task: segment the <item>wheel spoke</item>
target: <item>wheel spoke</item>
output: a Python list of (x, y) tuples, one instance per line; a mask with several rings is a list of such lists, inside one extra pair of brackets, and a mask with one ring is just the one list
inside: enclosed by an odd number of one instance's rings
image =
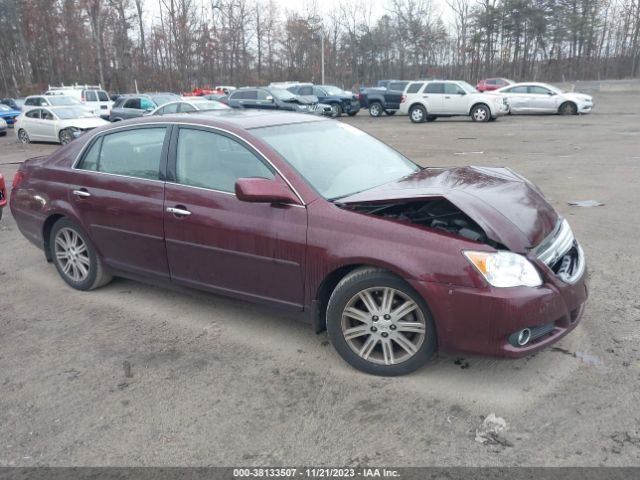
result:
[(64, 266), (62, 266), (63, 273), (67, 274), (68, 275), (72, 266), (72, 262), (71, 261), (67, 261)]
[(369, 358), (369, 357), (376, 345), (378, 340), (372, 335), (370, 335), (365, 342), (360, 350), (359, 355), (365, 360)]
[(370, 330), (367, 325), (358, 325), (360, 326), (353, 327), (346, 330), (343, 333), (345, 340), (349, 340), (369, 334)]
[(397, 308), (391, 312), (392, 317), (398, 320), (403, 318), (410, 313), (417, 309), (417, 305), (411, 300), (407, 300), (401, 305)]
[(353, 307), (349, 307), (344, 310), (343, 315), (348, 317), (359, 321), (368, 324), (370, 320), (370, 315), (369, 315), (361, 310)]
[(83, 279), (88, 273), (88, 268), (80, 262), (76, 262), (76, 269), (78, 270), (78, 274), (79, 278), (77, 279)]
[(68, 247), (63, 237), (61, 236), (57, 236), (55, 242), (59, 247), (65, 251), (68, 250)]
[(378, 308), (377, 304), (372, 296), (369, 291), (364, 291), (360, 292), (359, 297), (362, 301), (367, 309), (369, 313), (373, 314), (378, 312)]
[(419, 322), (414, 322), (400, 321), (396, 323), (397, 330), (402, 332), (425, 333), (426, 330), (425, 325)]
[(393, 365), (395, 362), (394, 352), (393, 345), (390, 339), (386, 339), (381, 342), (383, 355), (385, 365)]
[(390, 288), (384, 288), (381, 301), (380, 312), (386, 314), (391, 312), (392, 305), (395, 294), (394, 290)]
[(86, 252), (87, 248), (86, 249), (86, 245), (83, 241), (78, 247), (76, 251), (76, 253), (80, 255), (81, 254), (85, 252)]
[(56, 251), (56, 257), (61, 260), (67, 260), (68, 258), (67, 252), (65, 251)]
[(415, 345), (401, 333), (397, 333), (393, 338), (393, 342), (394, 341), (403, 349), (412, 356), (418, 351)]

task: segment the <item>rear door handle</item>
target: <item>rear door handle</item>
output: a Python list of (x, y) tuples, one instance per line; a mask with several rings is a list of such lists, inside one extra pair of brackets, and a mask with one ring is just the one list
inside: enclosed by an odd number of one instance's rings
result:
[(178, 207), (169, 207), (165, 210), (169, 213), (171, 213), (177, 216), (190, 216), (191, 212), (187, 210), (184, 207), (180, 206), (176, 206)]
[(82, 188), (80, 189), (74, 190), (72, 191), (73, 195), (74, 195), (80, 198), (86, 198), (91, 197), (91, 195), (86, 189)]

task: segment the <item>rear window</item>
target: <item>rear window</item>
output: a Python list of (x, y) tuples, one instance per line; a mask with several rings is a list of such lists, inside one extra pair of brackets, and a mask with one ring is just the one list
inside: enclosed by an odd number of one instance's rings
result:
[(417, 83), (412, 83), (408, 86), (406, 94), (407, 93), (412, 94), (412, 93), (416, 93), (421, 89), (424, 84), (423, 82), (419, 82)]

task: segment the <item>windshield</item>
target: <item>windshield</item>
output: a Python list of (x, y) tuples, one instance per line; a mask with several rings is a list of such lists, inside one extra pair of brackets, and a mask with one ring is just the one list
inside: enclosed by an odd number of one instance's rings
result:
[(322, 86), (322, 87), (326, 92), (329, 96), (337, 96), (346, 95), (346, 93), (341, 89), (337, 87), (333, 86)]
[(292, 100), (296, 98), (296, 95), (295, 95), (288, 91), (284, 89), (271, 89), (270, 92), (272, 95), (282, 101), (288, 101)]
[(155, 95), (150, 97), (157, 106), (160, 106), (165, 104), (168, 103), (181, 100), (181, 98), (177, 96), (171, 95)]
[(80, 105), (81, 103), (80, 101), (72, 97), (66, 96), (58, 96), (52, 95), (47, 97), (49, 103), (54, 106)]
[(420, 170), (418, 166), (385, 144), (355, 127), (340, 122), (323, 121), (253, 129), (252, 133), (266, 142), (273, 148), (315, 188), (325, 199), (334, 200), (400, 179)]
[(66, 107), (62, 108), (52, 109), (59, 118), (63, 120), (67, 119), (86, 118), (90, 118), (94, 116), (91, 112), (84, 108), (80, 107)]
[(468, 93), (479, 93), (477, 89), (472, 86), (468, 83), (463, 81), (461, 81), (457, 83)]
[(192, 104), (199, 110), (219, 110), (230, 109), (230, 107), (220, 102), (214, 101), (199, 101)]

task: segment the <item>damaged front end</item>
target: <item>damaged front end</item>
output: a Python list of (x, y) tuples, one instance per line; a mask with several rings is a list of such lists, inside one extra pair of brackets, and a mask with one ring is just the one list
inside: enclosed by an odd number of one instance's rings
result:
[(340, 204), (340, 207), (353, 211), (377, 216), (396, 221), (418, 225), (445, 232), (462, 237), (466, 239), (486, 244), (496, 248), (504, 248), (500, 243), (489, 238), (484, 230), (475, 221), (449, 201), (442, 197), (432, 197), (407, 201), (398, 201), (346, 204)]

